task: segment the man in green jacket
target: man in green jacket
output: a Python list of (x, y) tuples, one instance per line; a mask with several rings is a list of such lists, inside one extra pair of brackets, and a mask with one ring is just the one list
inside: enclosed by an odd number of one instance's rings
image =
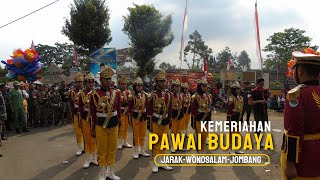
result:
[(23, 110), (23, 97), (22, 92), (19, 87), (20, 85), (21, 84), (17, 81), (16, 80), (13, 84), (14, 87), (15, 88), (10, 91), (10, 96), (13, 108), (12, 115), (14, 121), (14, 125), (17, 133), (19, 133), (21, 132), (20, 127), (22, 127), (22, 130), (25, 132), (29, 132), (27, 129), (26, 125), (26, 121)]

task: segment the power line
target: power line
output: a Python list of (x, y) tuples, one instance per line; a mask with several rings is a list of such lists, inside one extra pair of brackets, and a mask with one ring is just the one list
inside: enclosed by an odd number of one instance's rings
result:
[(45, 8), (61, 0), (57, 0), (40, 8), (26, 15), (19, 18), (4, 25), (0, 27), (0, 29), (15, 22), (24, 18), (32, 14)]

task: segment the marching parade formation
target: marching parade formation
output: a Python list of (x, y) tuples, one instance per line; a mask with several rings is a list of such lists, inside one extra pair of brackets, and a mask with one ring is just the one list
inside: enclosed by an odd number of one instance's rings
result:
[[(85, 153), (83, 168), (88, 168), (92, 164), (100, 167), (99, 180), (109, 179), (120, 180), (115, 171), (117, 150), (124, 148), (132, 148), (132, 159), (151, 156), (145, 150), (145, 143), (147, 139), (148, 130), (159, 138), (157, 142), (151, 145), (154, 163), (150, 171), (157, 173), (160, 168), (169, 171), (174, 169), (165, 163), (165, 150), (169, 150), (173, 153), (178, 150), (190, 150), (184, 144), (183, 149), (176, 148), (171, 138), (167, 138), (170, 148), (163, 148), (163, 137), (168, 135), (173, 137), (182, 136), (188, 138), (195, 137), (198, 144), (195, 150), (200, 154), (207, 154), (210, 132), (202, 130), (208, 128), (213, 121), (212, 114), (214, 110), (212, 92), (210, 88), (214, 86), (206, 79), (210, 76), (198, 79), (195, 93), (191, 93), (187, 82), (181, 82), (177, 79), (168, 81), (165, 70), (161, 70), (154, 78), (153, 90), (144, 92), (144, 83), (140, 77), (132, 80), (132, 91), (127, 88), (128, 78), (124, 75), (118, 77), (118, 90), (111, 81), (115, 73), (111, 67), (105, 65), (99, 73), (100, 86), (92, 73), (83, 74), (78, 72), (74, 78), (75, 87), (68, 89), (63, 81), (60, 91), (57, 85), (53, 85), (51, 91), (47, 94), (42, 83), (38, 84), (38, 90), (32, 90), (32, 84), (29, 90), (37, 106), (37, 119), (33, 122), (33, 126), (56, 125), (63, 123), (64, 119), (59, 112), (61, 107), (63, 108), (62, 116), (67, 110), (66, 102), (70, 103), (70, 111), (75, 131), (77, 146), (76, 155), (79, 156)], [(318, 169), (316, 165), (320, 158), (318, 151), (319, 147), (319, 135), (320, 127), (317, 122), (313, 120), (320, 112), (320, 97), (319, 80), (320, 54), (314, 52), (306, 51), (293, 53), (294, 60), (288, 63), (294, 72), (294, 78), (298, 86), (288, 92), (285, 108), (284, 121), (285, 133), (283, 137), (281, 160), (283, 174), (290, 179), (294, 177), (320, 177)], [(257, 78), (255, 87), (249, 87), (249, 82), (244, 82), (244, 89), (237, 80), (228, 83), (228, 95), (226, 101), (226, 119), (229, 124), (236, 123), (239, 127), (235, 130), (231, 128), (228, 131), (230, 137), (235, 134), (241, 135), (242, 124), (251, 123), (252, 132), (258, 137), (264, 135), (264, 129), (271, 129), (268, 124), (267, 101), (270, 96), (269, 90), (264, 88), (264, 78)], [(1, 118), (5, 120), (7, 110), (12, 108), (14, 124), (17, 133), (21, 133), (19, 129), (28, 132), (24, 108), (25, 92), (20, 90), (21, 83), (15, 81), (9, 94), (4, 88), (0, 95)], [(229, 148), (229, 154), (244, 154), (243, 151)], [(128, 130), (132, 127), (133, 140), (128, 139)], [(254, 118), (254, 123), (249, 121), (252, 107)], [(246, 121), (242, 120), (244, 112), (248, 114)], [(48, 106), (50, 119), (46, 117)], [(190, 133), (189, 125), (195, 131)], [(260, 146), (264, 148), (265, 144), (260, 142)], [(230, 145), (234, 143), (230, 138)], [(7, 87), (2, 84), (1, 88)], [(5, 129), (1, 128), (3, 134)]]
[[(0, 27), (3, 51), (11, 51), (1, 56), (0, 77), (0, 179), (97, 179), (101, 180), (140, 179), (271, 179), (298, 180), (320, 180), (320, 56), (317, 33), (318, 25), (314, 19), (320, 2), (305, 3), (286, 1), (280, 3), (274, 0), (263, 4), (263, 14), (277, 21), (270, 21), (262, 16), (259, 24), (258, 2), (231, 1), (227, 3), (220, 1), (123, 1), (101, 0), (57, 0), (41, 7), (41, 3), (33, 0), (25, 2), (4, 1)], [(49, 7), (47, 12), (27, 21), (27, 17)], [(12, 17), (39, 6), (40, 8), (11, 21)], [(28, 49), (15, 48), (28, 40), (33, 41)], [(253, 57), (253, 34), (256, 41), (256, 53)], [(249, 23), (254, 15), (254, 35)], [(271, 32), (284, 27), (284, 32)], [(15, 24), (21, 20), (26, 20), (21, 25)], [(267, 38), (259, 38), (268, 34), (273, 34)], [(41, 41), (35, 46), (33, 40)], [(180, 29), (179, 19), (183, 21)], [(260, 30), (260, 22), (264, 28)], [(9, 24), (12, 28), (6, 29)]]

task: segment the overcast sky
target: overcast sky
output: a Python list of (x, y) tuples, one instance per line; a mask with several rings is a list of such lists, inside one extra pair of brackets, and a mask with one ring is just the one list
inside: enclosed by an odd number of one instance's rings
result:
[[(255, 0), (189, 0), (188, 13), (188, 27), (185, 37), (185, 44), (187, 44), (189, 34), (197, 30), (202, 36), (202, 38), (209, 47), (213, 49), (213, 55), (217, 54), (227, 46), (234, 52), (240, 53), (243, 50), (247, 51), (252, 61), (252, 68), (258, 68), (259, 64), (256, 53), (256, 46), (254, 24), (254, 6)], [(54, 4), (21, 20), (0, 29), (0, 60), (4, 60), (9, 59), (14, 49), (20, 48), (24, 49), (29, 48), (32, 41), (36, 44), (45, 44), (52, 45), (56, 42), (64, 43), (69, 42), (68, 38), (61, 34), (61, 29), (64, 24), (65, 18), (69, 18), (70, 4), (74, 0), (61, 0)], [(265, 47), (267, 43), (266, 39), (275, 32), (279, 32), (291, 27), (306, 30), (306, 35), (312, 38), (312, 45), (316, 44), (319, 45), (319, 39), (320, 35), (319, 31), (318, 10), (320, 6), (320, 1), (316, 0), (258, 0), (258, 7), (260, 26), (261, 46)], [(172, 30), (175, 37), (171, 45), (165, 48), (163, 52), (157, 56), (157, 60), (169, 62), (172, 64), (179, 66), (179, 59), (180, 43), (184, 5), (184, 0), (106, 0), (111, 11), (110, 27), (112, 34), (112, 42), (107, 47), (123, 48), (128, 47), (128, 37), (122, 32), (123, 24), (123, 16), (128, 13), (127, 8), (133, 6), (133, 3), (138, 4), (152, 4), (165, 15), (171, 14), (173, 18)], [(30, 0), (26, 1), (18, 0), (2, 1), (2, 8), (0, 12), (0, 26), (27, 14), (56, 0)], [(182, 67), (186, 67), (185, 62)]]

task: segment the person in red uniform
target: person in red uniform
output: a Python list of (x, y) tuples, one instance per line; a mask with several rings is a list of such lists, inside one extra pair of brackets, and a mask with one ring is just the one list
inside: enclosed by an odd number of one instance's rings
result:
[[(160, 150), (160, 147), (162, 139), (162, 135), (165, 134), (169, 134), (169, 127), (171, 116), (172, 103), (171, 102), (171, 96), (170, 92), (166, 91), (165, 88), (166, 77), (166, 73), (163, 69), (154, 77), (156, 88), (156, 90), (152, 92), (150, 98), (148, 102), (147, 111), (148, 117), (151, 122), (151, 132), (156, 134), (159, 138), (158, 143), (154, 144), (152, 148), (152, 152), (154, 157), (159, 154), (164, 154), (164, 150)], [(152, 172), (157, 173), (159, 168), (155, 163), (152, 169)], [(172, 170), (173, 168), (168, 166), (164, 164), (161, 164), (163, 165), (159, 167), (168, 170)]]
[(284, 113), (284, 124), (285, 132), (283, 139), (281, 158), (281, 162), (284, 179), (294, 179), (313, 180), (320, 179), (320, 168), (319, 164), (320, 160), (320, 123), (319, 119), (320, 115), (320, 88), (319, 84), (320, 72), (320, 53), (310, 48), (306, 48), (301, 52), (293, 52), (292, 55), (294, 59), (289, 62), (288, 65), (293, 66), (293, 74), (295, 82), (298, 86), (290, 90), (287, 95)]
[(122, 75), (119, 79), (118, 81), (120, 90), (121, 90), (121, 117), (120, 121), (121, 121), (119, 128), (119, 136), (118, 149), (122, 149), (123, 146), (127, 148), (132, 148), (132, 145), (129, 144), (127, 140), (129, 126), (128, 111), (128, 100), (132, 98), (132, 94), (130, 90), (127, 89), (127, 77), (124, 75)]
[(75, 88), (68, 91), (66, 94), (67, 95), (71, 97), (70, 100), (70, 106), (74, 123), (74, 126), (76, 134), (76, 138), (78, 146), (78, 148), (76, 154), (76, 155), (80, 156), (83, 152), (83, 136), (81, 126), (79, 123), (78, 111), (79, 103), (79, 99), (78, 95), (79, 91), (83, 89), (83, 84), (84, 78), (83, 74), (79, 73), (77, 73), (74, 79), (75, 81)]
[(101, 85), (100, 89), (91, 92), (91, 96), (90, 100), (89, 109), (90, 115), (92, 119), (92, 136), (96, 137), (97, 149), (98, 161), (100, 168), (100, 173), (99, 180), (103, 180), (107, 178), (115, 180), (119, 180), (121, 177), (116, 176), (114, 172), (114, 166), (116, 159), (116, 155), (118, 136), (118, 127), (121, 114), (121, 94), (120, 90), (116, 90), (112, 89), (112, 85), (111, 78), (114, 73), (112, 68), (107, 66), (100, 74), (100, 79)]
[(129, 99), (128, 106), (129, 119), (131, 120), (133, 134), (134, 152), (133, 158), (138, 159), (140, 155), (144, 157), (150, 157), (150, 154), (147, 154), (144, 150), (144, 145), (147, 128), (147, 114), (146, 110), (147, 102), (147, 95), (143, 90), (143, 82), (141, 78), (137, 78), (134, 82), (133, 80), (133, 85), (132, 98)]
[(191, 105), (191, 96), (189, 92), (189, 88), (188, 83), (181, 83), (182, 93), (183, 93), (182, 97), (183, 99), (182, 103), (183, 109), (182, 129), (182, 133), (185, 133), (186, 136), (188, 136), (188, 128), (190, 120), (191, 112), (190, 103)]
[(91, 72), (85, 76), (85, 81), (86, 89), (82, 90), (80, 90), (78, 94), (79, 100), (79, 106), (78, 110), (79, 114), (79, 123), (82, 124), (82, 130), (85, 146), (85, 151), (86, 155), (85, 160), (83, 167), (83, 168), (87, 168), (89, 167), (91, 163), (97, 165), (98, 165), (96, 154), (96, 144), (95, 140), (91, 135), (91, 118), (89, 112), (89, 101), (91, 94), (91, 92), (94, 88), (94, 76)]
[[(241, 86), (240, 85), (237, 81), (233, 81), (235, 82), (231, 82), (229, 87), (229, 91), (228, 96), (229, 94), (228, 100), (227, 115), (227, 119), (231, 125), (231, 121), (234, 121), (238, 123), (241, 119), (241, 115), (243, 108), (243, 99), (240, 93)], [(231, 150), (230, 153), (233, 154), (244, 154), (243, 152), (239, 150), (235, 151)], [(230, 127), (230, 143), (232, 139), (231, 137), (232, 133), (240, 133), (238, 132), (232, 132)]]
[[(208, 83), (206, 79), (207, 78), (203, 78), (198, 81), (197, 86), (197, 91), (193, 96), (192, 94), (191, 111), (191, 118), (193, 122), (193, 128), (195, 129), (196, 135), (201, 135), (201, 149), (197, 149), (200, 153), (206, 150), (206, 141), (208, 136), (208, 132), (201, 132), (201, 121), (211, 121), (211, 112), (210, 107), (212, 98), (210, 94), (208, 94)], [(208, 130), (208, 124), (207, 122), (206, 127)]]
[[(182, 93), (180, 93), (180, 82), (177, 78), (177, 80), (173, 80), (171, 83), (171, 92), (172, 108), (171, 121), (171, 125), (172, 125), (170, 130), (171, 132), (171, 134), (173, 134), (176, 136), (181, 133), (182, 125), (182, 119), (183, 115), (182, 106)], [(171, 144), (171, 152), (174, 153), (175, 151), (175, 150), (172, 145), (172, 141)]]

